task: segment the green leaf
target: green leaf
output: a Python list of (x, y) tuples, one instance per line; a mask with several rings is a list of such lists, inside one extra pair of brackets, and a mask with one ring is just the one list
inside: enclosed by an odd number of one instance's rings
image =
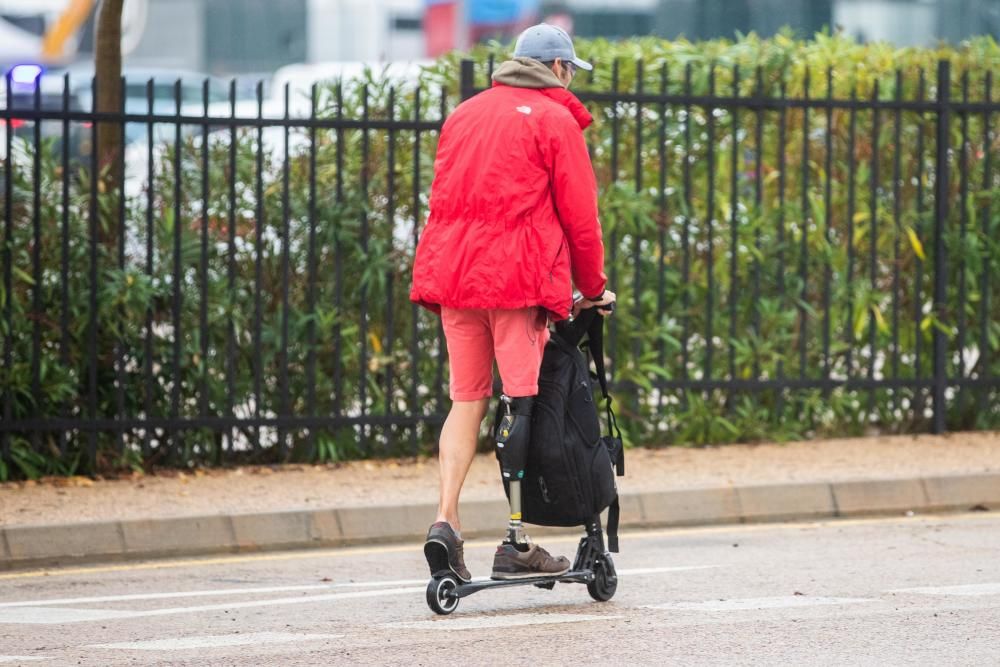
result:
[(875, 318), (878, 329), (884, 333), (889, 333), (889, 328), (879, 307), (873, 304), (869, 307)]
[(26, 272), (17, 266), (13, 266), (12, 269), (13, 274), (23, 282), (31, 286), (35, 286), (35, 282), (31, 275)]
[(906, 232), (912, 248), (917, 257), (923, 261), (926, 261), (923, 245), (912, 227), (906, 226)]

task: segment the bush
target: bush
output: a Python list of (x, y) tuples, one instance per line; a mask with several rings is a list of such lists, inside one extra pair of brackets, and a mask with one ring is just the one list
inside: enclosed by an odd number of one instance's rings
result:
[[(982, 112), (951, 115), (947, 220), (944, 229), (947, 286), (942, 311), (933, 311), (936, 113), (870, 109), (874, 101), (935, 99), (938, 60), (951, 62), (951, 100), (984, 102), (1000, 57), (1000, 47), (988, 37), (953, 48), (899, 49), (883, 44), (861, 45), (838, 35), (819, 34), (810, 42), (796, 41), (786, 36), (697, 43), (651, 39), (581, 44), (577, 51), (596, 66), (573, 84), (579, 95), (617, 91), (744, 98), (740, 105), (707, 110), (700, 105), (591, 101), (596, 123), (588, 132), (601, 191), (601, 208), (612, 286), (625, 298), (612, 324), (611, 351), (630, 442), (692, 444), (864, 433), (868, 431), (911, 432), (930, 429), (933, 329), (947, 336), (947, 377), (982, 381), (976, 388), (948, 389), (947, 424), (950, 429), (987, 428), (1000, 423), (996, 400), (1000, 367), (1000, 307), (995, 276), (999, 275), (997, 136)], [(795, 98), (861, 100), (862, 109), (812, 110), (768, 108), (758, 114), (746, 98)], [(821, 387), (826, 378), (870, 380), (873, 390)], [(479, 63), (489, 63), (490, 48), (475, 53)], [(476, 73), (483, 86), (488, 64)]]
[[(0, 477), (230, 461), (328, 460), (425, 452), (433, 445), (436, 425), (447, 408), (444, 359), (437, 318), (407, 302), (416, 218), (424, 221), (437, 133), (378, 129), (316, 129), (315, 205), (311, 207), (310, 130), (292, 128), (286, 172), (283, 131), (221, 126), (186, 126), (180, 145), (156, 142), (150, 188), (145, 187), (145, 147), (130, 158), (127, 197), (98, 190), (96, 265), (92, 267), (90, 175), (84, 166), (63, 163), (56, 142), (42, 144), (37, 184), (30, 142), (4, 168), (11, 176), (11, 290), (0, 295), (11, 317), (0, 319), (11, 360), (0, 374), (0, 400), (13, 420), (60, 416), (73, 421), (64, 431), (10, 432)], [(697, 444), (929, 428), (927, 388), (825, 388), (809, 382), (824, 378), (930, 378), (934, 327), (948, 334), (948, 375), (986, 379), (1000, 373), (1000, 314), (994, 277), (1000, 273), (997, 221), (998, 139), (979, 113), (952, 117), (945, 312), (932, 312), (935, 114), (901, 111), (885, 111), (856, 111), (852, 152), (850, 111), (809, 110), (807, 131), (802, 108), (753, 110), (725, 108), (709, 113), (699, 105), (590, 101), (597, 122), (588, 133), (598, 177), (610, 275), (621, 302), (608, 342), (623, 424), (632, 444)], [(936, 95), (934, 71), (940, 57), (954, 63), (952, 97), (983, 100), (984, 73), (997, 70), (1000, 48), (987, 38), (952, 49), (894, 49), (822, 34), (809, 42), (748, 36), (737, 42), (595, 41), (577, 46), (598, 67), (573, 85), (576, 91), (636, 90), (719, 95), (802, 97), (822, 98), (832, 69), (832, 97), (889, 100), (898, 94), (915, 99), (923, 69), (927, 99)], [(343, 87), (343, 118), (414, 119), (416, 84), (398, 87), (372, 73)], [(424, 72), (420, 81), (422, 120), (436, 120), (460, 101), (457, 53)], [(949, 428), (983, 428), (1000, 424), (995, 384), (954, 392), (947, 414)], [(319, 90), (317, 117), (338, 116), (337, 90), (332, 84)], [(82, 429), (89, 417), (120, 420), (120, 428)], [(490, 47), (474, 51), (482, 87)], [(327, 423), (274, 421), (283, 416), (334, 417)], [(39, 245), (34, 243), (34, 189), (38, 186)], [(90, 339), (91, 298), (97, 302), (97, 327)], [(68, 167), (69, 194), (63, 207), (62, 179)]]

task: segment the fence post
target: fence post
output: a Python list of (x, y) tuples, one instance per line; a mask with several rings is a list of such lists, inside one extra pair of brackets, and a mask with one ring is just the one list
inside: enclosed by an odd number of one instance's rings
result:
[(468, 59), (461, 60), (460, 75), (460, 94), (463, 101), (468, 99), (475, 94), (475, 61)]
[(933, 364), (933, 433), (938, 434), (945, 432), (946, 418), (945, 390), (947, 382), (946, 341), (944, 333), (939, 325), (943, 323), (946, 298), (946, 263), (944, 243), (944, 228), (949, 214), (949, 160), (950, 94), (950, 61), (941, 59), (938, 64), (937, 83), (937, 125), (935, 179), (934, 260), (934, 278), (933, 311), (936, 321), (933, 330), (934, 359)]

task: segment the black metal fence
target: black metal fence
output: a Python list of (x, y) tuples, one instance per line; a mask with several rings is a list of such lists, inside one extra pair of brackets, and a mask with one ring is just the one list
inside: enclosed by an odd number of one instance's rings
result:
[[(632, 89), (618, 86), (623, 63), (614, 63), (609, 90), (590, 87), (577, 95), (591, 105), (604, 129), (590, 145), (605, 192), (613, 182), (626, 188), (625, 196), (648, 200), (649, 226), (614, 224), (608, 232), (610, 282), (624, 291), (625, 317), (611, 320), (611, 368), (638, 393), (631, 410), (639, 416), (652, 402), (661, 412), (666, 394), (691, 392), (722, 392), (720, 413), (731, 413), (733, 395), (771, 393), (770, 407), (783, 412), (786, 390), (807, 391), (823, 402), (836, 390), (864, 390), (868, 404), (855, 406), (860, 416), (890, 430), (893, 419), (935, 431), (995, 424), (1000, 350), (1000, 307), (992, 296), (1000, 271), (1000, 181), (993, 165), (998, 151), (992, 71), (964, 72), (954, 81), (949, 61), (940, 61), (934, 80), (921, 71), (909, 80), (898, 70), (885, 91), (876, 78), (866, 100), (852, 90), (847, 99), (834, 98), (834, 69), (816, 83), (804, 67), (798, 97), (788, 97), (785, 79), (765, 83), (762, 69), (746, 80), (739, 69), (705, 68), (697, 92), (690, 64), (679, 81), (670, 81), (667, 66), (644, 72), (642, 62), (629, 63)], [(476, 93), (476, 64), (465, 61), (462, 76), (463, 97)], [(768, 331), (762, 320), (772, 304), (788, 321)], [(776, 332), (782, 346), (767, 365), (760, 351)], [(672, 317), (680, 321), (666, 335), (645, 335)], [(617, 343), (618, 330), (625, 327), (630, 341)], [(791, 410), (809, 409), (800, 399)], [(656, 360), (643, 370), (640, 359)], [(727, 74), (728, 90), (717, 84)]]
[[(155, 462), (182, 464), (236, 460), (322, 460), (419, 451), (447, 412), (444, 347), (437, 318), (408, 303), (409, 270), (426, 207), (437, 133), (455, 98), (425, 77), (420, 84), (316, 85), (300, 100), (287, 88), (272, 102), (259, 85), (254, 100), (237, 100), (235, 83), (218, 102), (207, 81), (192, 94), (177, 81), (164, 95), (152, 80), (116, 114), (81, 110), (69, 79), (53, 103), (37, 88), (20, 99), (7, 80), (3, 146), (2, 350), (0, 452), (4, 465), (44, 472)], [(598, 119), (588, 136), (601, 188), (609, 272), (623, 306), (610, 325), (609, 354), (634, 438), (663, 440), (690, 419), (692, 396), (723, 394), (724, 415), (742, 409), (733, 398), (744, 394), (775, 412), (796, 401), (822, 422), (821, 409), (800, 402), (807, 391), (828, 402), (839, 391), (868, 393), (868, 406), (853, 408), (885, 423), (897, 418), (934, 429), (966, 425), (962, 409), (992, 415), (1000, 382), (1000, 312), (993, 296), (999, 268), (995, 103), (989, 71), (980, 81), (982, 100), (971, 100), (968, 73), (962, 75), (956, 100), (949, 63), (941, 62), (934, 82), (897, 80), (889, 100), (875, 83), (871, 98), (834, 99), (833, 72), (827, 72), (827, 95), (811, 97), (808, 72), (802, 96), (789, 97), (784, 84), (730, 72), (684, 70), (680, 81), (634, 63), (632, 90), (621, 89), (615, 62), (610, 89), (596, 90), (581, 80), (581, 95)], [(126, 158), (102, 169), (94, 146), (104, 131), (120, 134)], [(459, 96), (475, 94), (484, 64), (462, 64)], [(973, 408), (964, 408), (962, 394), (973, 390)], [(731, 91), (715, 90), (724, 73)]]

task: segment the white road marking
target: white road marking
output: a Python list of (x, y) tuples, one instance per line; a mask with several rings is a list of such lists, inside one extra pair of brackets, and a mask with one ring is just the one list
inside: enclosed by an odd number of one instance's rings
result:
[(702, 565), (698, 566), (680, 566), (670, 567), (648, 568), (639, 568), (623, 569), (617, 570), (617, 575), (633, 576), (651, 574), (655, 574), (687, 571), (707, 569), (712, 569), (722, 567), (717, 565)]
[(840, 605), (876, 602), (880, 600), (861, 598), (841, 598), (798, 596), (776, 597), (722, 600), (713, 600), (701, 602), (677, 602), (653, 605), (644, 605), (642, 608), (662, 610), (721, 611), (735, 611), (786, 608), (796, 608), (827, 605)]
[(459, 630), (514, 627), (532, 625), (570, 623), (593, 621), (606, 621), (620, 619), (624, 616), (610, 615), (606, 616), (594, 615), (562, 614), (520, 614), (505, 616), (463, 617), (425, 621), (385, 623), (380, 627), (395, 629), (429, 629), (450, 631)]
[(48, 625), (117, 619), (132, 618), (138, 612), (114, 610), (47, 607), (22, 607), (15, 610), (4, 611), (0, 610), (0, 624), (37, 624)]
[(891, 590), (890, 593), (911, 593), (931, 595), (977, 596), (990, 595), (1000, 595), (1000, 583), (985, 583), (983, 584), (976, 584), (960, 585), (937, 587), (923, 587)]
[[(0, 609), (9, 608), (38, 607), (61, 605), (71, 605), (185, 598), (233, 596), (288, 592), (303, 592), (357, 588), (402, 587), (426, 585), (427, 579), (417, 579), (350, 582), (330, 584), (323, 584), (199, 590), (104, 596), (31, 600), (0, 603)], [(714, 568), (720, 566), (708, 565), (650, 568), (638, 568), (618, 570), (618, 576), (635, 576)], [(486, 581), (489, 577), (477, 577), (473, 581)]]
[(258, 644), (269, 644), (336, 639), (345, 636), (341, 634), (304, 634), (273, 632), (261, 632), (257, 633), (199, 636), (168, 639), (88, 645), (88, 648), (164, 651), (243, 646)]
[(39, 661), (50, 660), (50, 658), (43, 656), (6, 656), (0, 655), (0, 663), (19, 663), (31, 661)]
[[(207, 612), (282, 605), (307, 604), (336, 600), (413, 594), (423, 591), (426, 579), (365, 582), (354, 582), (342, 584), (290, 586), (284, 587), (264, 587), (241, 589), (222, 589), (195, 591), (55, 599), (34, 601), (23, 601), (0, 604), (0, 624), (27, 624), (50, 625)], [(149, 600), (281, 592), (297, 592), (347, 587), (374, 587), (397, 586), (393, 588), (377, 588), (373, 590), (220, 603), (206, 605), (143, 610), (92, 609), (54, 606), (55, 605)], [(680, 566), (676, 567), (624, 569), (618, 573), (626, 577), (710, 568), (715, 566)], [(420, 584), (410, 588), (409, 584)]]
[(0, 611), (0, 624), (57, 624), (97, 620), (135, 618), (197, 613), (283, 605), (308, 604), (336, 600), (421, 593), (426, 589), (422, 587), (339, 593), (322, 595), (247, 601), (188, 607), (169, 608), (141, 611), (73, 609), (54, 607), (23, 607)]
[(357, 588), (426, 585), (427, 579), (412, 580), (376, 581), (370, 582), (355, 582), (336, 584), (306, 585), (203, 590), (91, 597), (48, 599), (0, 603), (0, 608), (77, 604), (149, 600), (236, 595), (249, 595), (263, 593), (292, 592), (301, 592), (347, 588)]

